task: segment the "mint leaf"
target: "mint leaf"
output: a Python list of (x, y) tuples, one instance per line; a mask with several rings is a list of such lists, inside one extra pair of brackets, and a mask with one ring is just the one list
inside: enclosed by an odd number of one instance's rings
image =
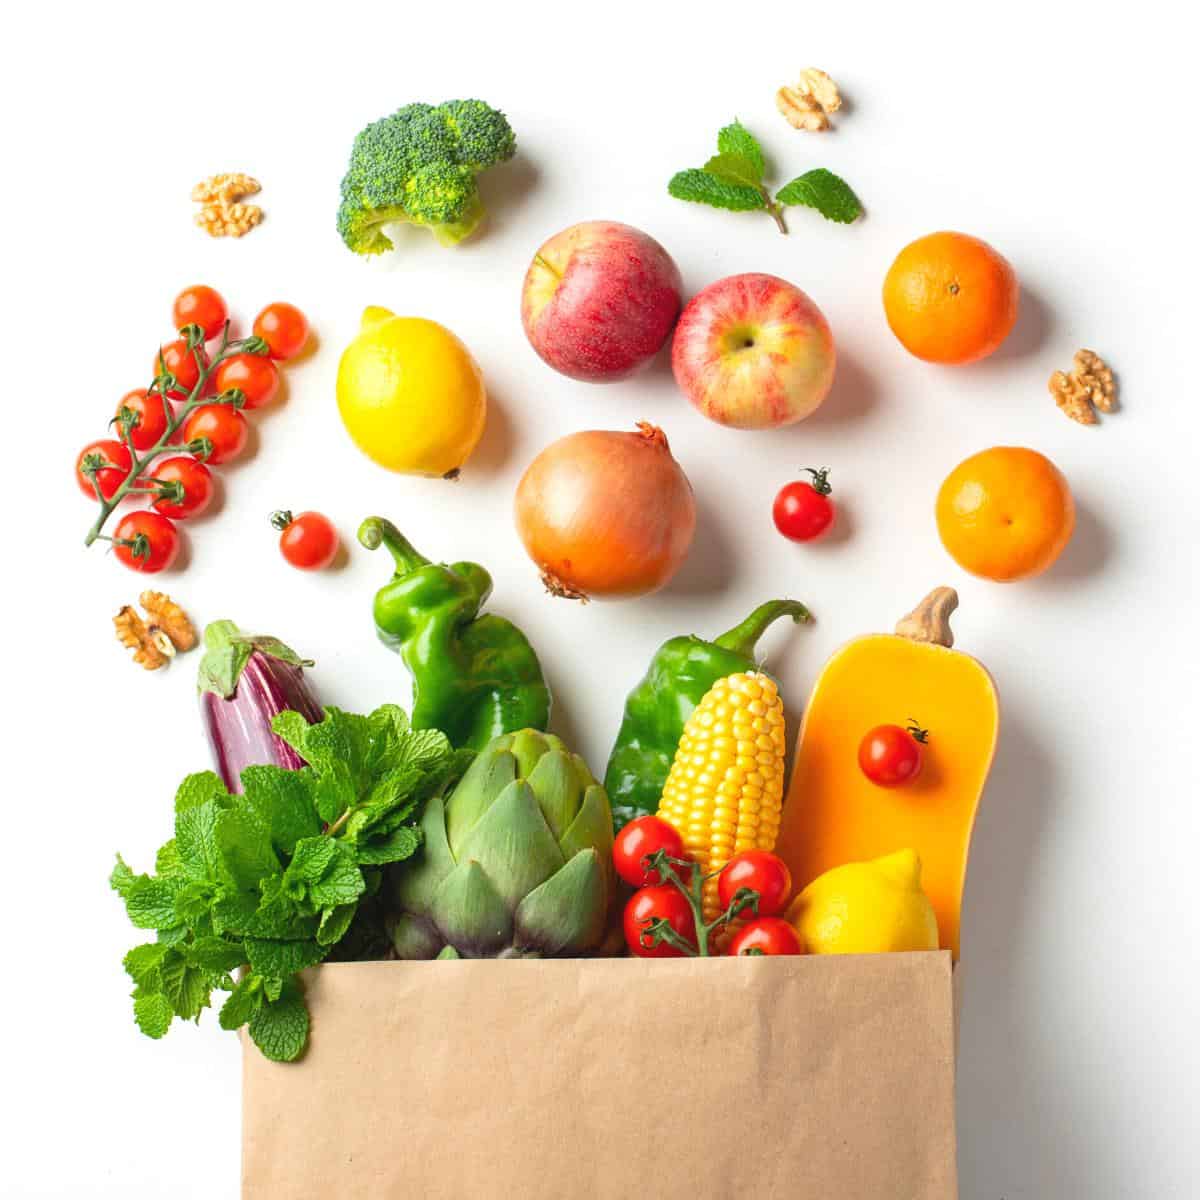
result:
[(708, 205), (733, 211), (747, 211), (767, 208), (767, 200), (759, 189), (731, 184), (701, 169), (689, 169), (676, 173), (669, 182), (668, 191), (675, 198)]
[(749, 162), (754, 172), (753, 184), (761, 184), (765, 173), (765, 157), (760, 144), (751, 132), (739, 122), (735, 122), (719, 130), (717, 142), (719, 155), (737, 155)]
[(313, 798), (316, 776), (310, 769), (294, 771), (271, 765), (253, 765), (245, 768), (241, 776), (246, 804), (251, 807), (269, 834), (274, 849), (280, 854), (291, 855), (300, 840), (321, 834), (322, 820), (318, 815)]
[(156, 854), (155, 865), (155, 873), (160, 876), (179, 877), (184, 875), (183, 865), (179, 857), (178, 850), (173, 838), (161, 846)]
[(246, 953), (242, 945), (216, 936), (198, 937), (185, 951), (189, 962), (202, 970), (218, 975), (223, 975), (233, 971), (246, 962)]
[(219, 777), (212, 770), (187, 775), (178, 787), (175, 798), (175, 811), (177, 815), (211, 801), (227, 801), (229, 797), (228, 791)]
[(263, 878), (280, 873), (281, 865), (272, 847), (268, 831), (245, 806), (217, 813), (214, 834), (224, 868), (241, 888), (255, 889)]
[(365, 891), (365, 885), (362, 874), (355, 860), (355, 856), (349, 845), (340, 839), (327, 839), (335, 848), (335, 855), (322, 876), (310, 886), (309, 895), (311, 902), (319, 909), (329, 909), (353, 902)]
[(175, 1014), (170, 1001), (160, 993), (150, 993), (134, 996), (134, 1018), (142, 1033), (154, 1039), (159, 1039), (165, 1035)]
[(259, 975), (285, 977), (317, 964), (328, 955), (329, 948), (314, 941), (297, 941), (251, 938), (244, 940), (247, 956), (252, 970)]
[(175, 897), (178, 885), (172, 881), (143, 875), (135, 878), (124, 894), (127, 914), (134, 927), (145, 929), (170, 929), (181, 924), (175, 909)]
[(220, 811), (213, 800), (189, 807), (178, 813), (175, 824), (175, 850), (183, 875), (193, 881), (216, 881), (221, 878), (222, 857), (216, 834), (217, 817)]
[(116, 857), (116, 863), (110, 875), (109, 883), (111, 888), (116, 891), (123, 899), (127, 897), (133, 885), (139, 877), (131, 870), (118, 853)]
[(133, 948), (126, 954), (122, 965), (136, 985), (149, 991), (161, 991), (161, 978), (159, 968), (170, 947), (162, 943), (155, 942), (142, 944)]
[(191, 1019), (198, 1016), (204, 1007), (208, 1007), (212, 983), (209, 974), (202, 969), (191, 966), (184, 955), (177, 949), (172, 948), (167, 950), (159, 967), (162, 994), (169, 1000), (175, 1014), (185, 1019)]
[(847, 224), (853, 222), (862, 212), (861, 204), (849, 186), (838, 176), (822, 167), (805, 173), (785, 185), (777, 192), (776, 201), (784, 206), (807, 206), (815, 209), (829, 220)]
[(357, 903), (351, 902), (323, 912), (317, 934), (317, 940), (322, 946), (331, 947), (342, 939), (348, 929), (358, 909)]
[(285, 1062), (294, 1061), (303, 1051), (307, 1042), (309, 1030), (309, 1016), (303, 998), (294, 986), (285, 987), (278, 1000), (266, 1002), (249, 1020), (249, 1032), (256, 1045), (269, 1060)]
[(422, 842), (422, 831), (411, 826), (402, 825), (387, 835), (359, 843), (356, 850), (356, 856), (360, 864), (369, 865), (382, 865), (404, 860), (416, 853)]
[(221, 1028), (228, 1030), (236, 1030), (249, 1021), (262, 1005), (264, 999), (261, 979), (251, 973), (247, 973), (236, 985), (221, 1007), (217, 1018)]
[(322, 836), (304, 839), (296, 845), (294, 855), (283, 876), (283, 889), (290, 896), (298, 900), (307, 894), (307, 886), (319, 880), (333, 861), (338, 852), (338, 847), (334, 839)]
[(707, 161), (702, 169), (707, 173), (731, 184), (755, 188), (761, 186), (761, 172), (756, 169), (754, 163), (743, 155), (730, 153), (715, 155)]

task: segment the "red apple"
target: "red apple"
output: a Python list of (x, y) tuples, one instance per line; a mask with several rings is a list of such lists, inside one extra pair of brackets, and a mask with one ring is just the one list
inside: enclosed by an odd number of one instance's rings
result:
[(766, 274), (752, 273), (727, 277), (712, 284), (691, 299), (678, 322), (672, 349), (672, 366), (680, 388), (699, 411), (716, 422), (740, 429), (774, 428), (801, 420), (816, 411), (832, 387), (836, 358), (833, 336), (823, 313), (803, 291), (781, 278)]
[(610, 221), (589, 221), (572, 226), (547, 240), (535, 255), (525, 277), (522, 295), (522, 320), (530, 343), (545, 362), (561, 373), (582, 381), (605, 382), (623, 379), (646, 365), (666, 342), (682, 305), (682, 282), (677, 266), (662, 246), (650, 236), (630, 226)]

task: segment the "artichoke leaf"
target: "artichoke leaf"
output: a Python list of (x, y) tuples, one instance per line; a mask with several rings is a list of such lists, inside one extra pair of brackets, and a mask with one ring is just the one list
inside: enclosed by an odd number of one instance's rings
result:
[(515, 944), (527, 952), (534, 951), (546, 956), (582, 952), (599, 942), (605, 931), (610, 890), (600, 855), (593, 847), (579, 852), (559, 871), (543, 884), (528, 894), (518, 907), (515, 916)]
[(511, 942), (513, 929), (511, 911), (493, 887), (478, 862), (465, 860), (443, 881), (434, 898), (432, 915), (446, 943), (456, 948), (461, 955), (468, 957), (492, 957)]
[(510, 911), (514, 911), (523, 898), (564, 866), (565, 858), (547, 824), (533, 791), (525, 780), (517, 780), (507, 786), (466, 837), (461, 846), (456, 848), (460, 862), (470, 860), (477, 862), (498, 894), (503, 898)]
[(578, 812), (584, 784), (569, 756), (564, 752), (550, 751), (545, 753), (526, 779), (536, 796), (547, 823), (556, 839), (561, 839)]
[(514, 734), (511, 750), (516, 759), (520, 778), (530, 778), (542, 757), (550, 751), (564, 748), (561, 740), (551, 735), (529, 729)]
[(423, 846), (416, 856), (406, 861), (402, 869), (395, 874), (394, 896), (403, 908), (428, 915), (435, 890), (457, 865), (447, 840), (445, 801), (440, 794), (429, 799), (422, 814), (420, 825), (423, 834)]
[(610, 863), (613, 838), (611, 809), (606, 791), (599, 784), (594, 784), (587, 789), (577, 815), (559, 842), (565, 859), (569, 859), (583, 849), (596, 847), (603, 856), (606, 863)]
[(388, 937), (397, 956), (404, 960), (426, 960), (435, 958), (444, 947), (443, 940), (431, 920), (408, 913), (402, 913), (388, 920), (387, 927)]
[(453, 792), (447, 810), (445, 836), (454, 854), (461, 858), (460, 847), (466, 837), (504, 789), (517, 778), (517, 761), (511, 752), (489, 749), (477, 756)]

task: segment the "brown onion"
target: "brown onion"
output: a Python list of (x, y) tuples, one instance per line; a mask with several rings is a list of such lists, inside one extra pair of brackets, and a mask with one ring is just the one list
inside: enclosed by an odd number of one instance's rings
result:
[(637, 432), (585, 431), (566, 436), (546, 447), (529, 466), (517, 489), (515, 507), (517, 530), (552, 594), (576, 599), (633, 597), (655, 591), (671, 579), (688, 553), (695, 529), (696, 513), (691, 484), (671, 453), (663, 430), (641, 421)]

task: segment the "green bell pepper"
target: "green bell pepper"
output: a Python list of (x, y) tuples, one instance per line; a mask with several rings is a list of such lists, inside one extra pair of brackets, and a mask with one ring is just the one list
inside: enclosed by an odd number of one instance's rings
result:
[(772, 623), (786, 614), (798, 623), (812, 619), (806, 607), (793, 600), (773, 600), (760, 605), (744, 621), (710, 643), (694, 635), (677, 636), (663, 644), (653, 658), (647, 673), (627, 697), (623, 720), (606, 769), (605, 782), (617, 831), (635, 817), (655, 812), (687, 719), (718, 678), (755, 669), (754, 655), (757, 642)]
[(508, 620), (479, 611), (493, 590), (490, 574), (477, 563), (434, 564), (417, 552), (389, 520), (370, 516), (360, 526), (357, 539), (370, 550), (385, 545), (395, 561), (395, 575), (375, 594), (374, 619), (380, 639), (401, 656), (413, 679), (412, 726), (418, 729), (435, 728), (444, 732), (455, 747), (482, 750), (494, 737), (528, 728), (545, 731), (552, 701), (536, 655), (525, 635)]

